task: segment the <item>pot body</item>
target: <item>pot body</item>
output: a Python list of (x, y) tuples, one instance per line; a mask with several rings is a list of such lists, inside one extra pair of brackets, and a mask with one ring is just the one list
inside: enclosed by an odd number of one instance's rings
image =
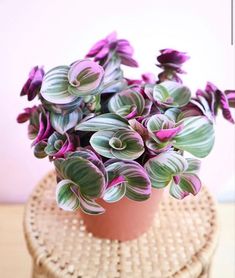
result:
[(106, 209), (105, 213), (100, 215), (89, 215), (84, 213), (80, 211), (80, 216), (83, 220), (87, 231), (92, 233), (94, 237), (104, 238), (108, 239), (113, 240), (125, 241), (134, 239), (138, 237), (149, 229), (153, 221), (158, 209), (161, 200), (163, 196), (163, 189), (153, 189), (151, 195), (149, 199), (145, 201), (139, 202), (131, 200), (125, 197), (119, 201), (114, 203), (107, 203), (101, 199), (97, 200), (100, 205)]

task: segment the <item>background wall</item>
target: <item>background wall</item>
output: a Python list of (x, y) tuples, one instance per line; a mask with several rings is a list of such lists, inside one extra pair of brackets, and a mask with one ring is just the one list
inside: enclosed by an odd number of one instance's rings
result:
[[(0, 147), (0, 202), (16, 202), (25, 200), (37, 181), (52, 167), (47, 160), (37, 160), (33, 156), (27, 136), (26, 125), (18, 125), (15, 120), (18, 114), (24, 107), (31, 106), (25, 99), (19, 97), (19, 93), (31, 67), (35, 65), (45, 65), (46, 70), (60, 64), (68, 64), (84, 56), (94, 42), (103, 37), (114, 30), (118, 31), (120, 38), (128, 38), (135, 48), (135, 55), (141, 67), (136, 71), (131, 69), (127, 69), (128, 75), (138, 78), (141, 72), (149, 71), (158, 72), (155, 66), (155, 58), (160, 48), (173, 48), (183, 51), (187, 51), (191, 57), (184, 67), (189, 73), (182, 78), (193, 90), (204, 87), (207, 80), (214, 82), (221, 89), (235, 88), (234, 73), (234, 48), (230, 44), (230, 0), (199, 0), (195, 1), (183, 0), (171, 1), (147, 0), (143, 1), (129, 0), (112, 1), (108, 0), (91, 1), (69, 0), (52, 0), (28, 1), (0, 0), (0, 89), (1, 98), (0, 121), (1, 142)], [(229, 199), (234, 198), (234, 183), (235, 153), (234, 142), (235, 136), (234, 127), (219, 117), (216, 128), (216, 142), (213, 151), (204, 161), (201, 176), (205, 184), (221, 199)]]

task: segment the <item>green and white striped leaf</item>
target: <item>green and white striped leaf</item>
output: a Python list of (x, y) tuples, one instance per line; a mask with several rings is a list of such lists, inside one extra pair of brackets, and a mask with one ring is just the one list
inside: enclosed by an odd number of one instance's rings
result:
[(103, 163), (97, 156), (94, 152), (86, 148), (81, 148), (81, 147), (77, 149), (77, 151), (70, 153), (66, 156), (68, 157), (66, 158), (79, 157), (83, 158), (93, 163), (103, 174), (106, 180), (107, 180), (107, 174)]
[(214, 144), (214, 130), (213, 125), (206, 117), (202, 116), (196, 116), (194, 117), (190, 117), (182, 119), (178, 124), (182, 124), (183, 128), (174, 138), (173, 144), (175, 148), (186, 151), (192, 154), (197, 157), (202, 158), (209, 154)]
[(128, 121), (118, 115), (111, 113), (105, 113), (107, 114), (100, 115), (96, 117), (94, 117), (84, 122), (82, 122), (76, 126), (75, 130), (88, 131), (98, 131), (124, 129), (129, 129)]
[(56, 193), (56, 200), (59, 207), (66, 211), (74, 211), (80, 208), (86, 213), (88, 214), (95, 215), (104, 213), (105, 210), (97, 203), (95, 202), (96, 201), (85, 196), (79, 192), (79, 188), (73, 182), (69, 180), (62, 180), (57, 184)]
[(83, 209), (81, 210), (87, 214), (93, 215), (97, 215), (102, 214), (105, 212), (105, 209), (101, 206), (93, 199), (86, 197), (88, 196), (83, 196), (81, 193), (79, 196), (80, 204), (80, 208)]
[(76, 110), (68, 114), (64, 115), (51, 112), (50, 114), (50, 118), (51, 124), (55, 130), (61, 134), (65, 134), (68, 130), (76, 126), (79, 121), (81, 120), (83, 115), (81, 109), (77, 108)]
[(168, 117), (162, 114), (157, 114), (152, 116), (151, 116), (148, 121), (147, 124), (147, 128), (148, 130), (154, 132), (152, 131), (156, 131), (159, 130), (163, 128), (164, 124), (170, 122), (174, 127), (174, 122), (171, 121), (167, 118)]
[(181, 110), (177, 108), (170, 108), (166, 110), (164, 114), (164, 115), (168, 117), (169, 119), (170, 120), (174, 122), (178, 122), (177, 121), (179, 114), (180, 116)]
[(102, 93), (114, 93), (122, 91), (123, 89), (127, 87), (127, 83), (125, 79), (123, 77), (123, 72), (121, 68), (120, 67), (121, 64), (119, 59), (118, 58), (113, 56), (109, 61), (104, 67), (105, 68), (104, 77), (103, 81), (101, 85), (101, 89)]
[(116, 94), (111, 98), (108, 105), (109, 111), (117, 114), (123, 117), (124, 117), (128, 118), (129, 114), (132, 119), (133, 117), (142, 115), (143, 112), (145, 107), (145, 101), (143, 97), (139, 92), (133, 91), (129, 89)]
[(195, 174), (199, 172), (201, 165), (201, 161), (197, 159), (193, 158), (186, 158), (186, 159), (188, 163), (188, 167), (186, 171), (184, 172), (187, 173), (193, 173)]
[(96, 62), (92, 61), (88, 59), (83, 59), (85, 60), (79, 60), (73, 63), (70, 68), (68, 72), (68, 77), (69, 83), (68, 90), (72, 95), (79, 96), (84, 96), (97, 94), (100, 92), (99, 88), (103, 79), (104, 74), (104, 70), (102, 66), (101, 66)]
[(57, 184), (56, 191), (56, 201), (59, 207), (66, 211), (74, 211), (79, 208), (79, 199), (72, 189), (72, 187), (75, 185), (69, 180), (62, 180)]
[(167, 142), (159, 143), (154, 140), (155, 139), (150, 138), (145, 141), (145, 143), (146, 147), (150, 150), (157, 154), (158, 153), (162, 153), (160, 152), (166, 151), (172, 147), (172, 146), (171, 142)]
[(130, 128), (140, 134), (140, 135), (145, 141), (148, 137), (149, 139), (149, 136), (147, 128), (141, 123), (135, 119), (131, 119), (127, 122), (129, 122)]
[(175, 183), (172, 179), (172, 182), (170, 188), (170, 193), (173, 197), (178, 199), (182, 199), (187, 196), (191, 193), (191, 194), (195, 195), (200, 191), (201, 187), (201, 182), (198, 176), (194, 174), (183, 174), (180, 176), (180, 180), (179, 183)]
[(180, 200), (189, 195), (190, 194), (186, 192), (178, 185), (180, 184), (176, 184), (172, 179), (172, 181), (170, 185), (170, 190), (169, 192), (171, 196), (175, 198)]
[(200, 191), (201, 187), (201, 182), (199, 178), (196, 174), (189, 174), (185, 173), (181, 176), (179, 185), (181, 188), (181, 189), (188, 193), (195, 195)]
[(178, 175), (182, 173), (188, 168), (188, 164), (186, 160), (183, 156), (179, 154), (174, 151), (167, 151), (169, 152), (165, 152), (161, 153), (155, 157), (148, 160), (144, 166), (148, 174), (151, 181), (153, 187), (158, 188), (162, 188), (168, 185), (171, 181), (173, 177), (173, 176)]
[(106, 202), (111, 203), (116, 202), (123, 198), (125, 195), (126, 191), (126, 187), (125, 183), (122, 183), (115, 186), (111, 187), (106, 190), (103, 198)]
[(60, 163), (55, 163), (55, 165), (60, 174), (60, 176), (71, 181), (79, 187), (79, 191), (84, 195), (91, 198), (96, 198), (101, 196), (104, 190), (105, 186), (105, 179), (104, 175), (100, 169), (96, 165), (90, 161), (81, 157), (69, 157), (64, 160), (58, 162)]
[(68, 88), (69, 84), (68, 77), (69, 67), (67, 66), (59, 66), (52, 69), (46, 73), (43, 79), (41, 90), (40, 92), (43, 98), (49, 102), (56, 104), (65, 104), (70, 103), (76, 100), (77, 96), (73, 95), (68, 92)]
[(109, 142), (114, 135), (116, 133), (113, 131), (99, 131), (97, 132), (91, 136), (90, 141), (90, 143), (92, 147), (96, 152), (105, 157), (110, 158), (115, 158), (111, 151), (111, 147), (109, 144)]
[(107, 158), (116, 158), (124, 160), (135, 160), (143, 154), (144, 150), (144, 143), (141, 137), (137, 132), (130, 130), (118, 130), (117, 132), (111, 131), (99, 131), (92, 135), (90, 139), (90, 143), (96, 152)]
[(78, 98), (74, 100), (74, 101), (67, 104), (54, 104), (49, 102), (42, 98), (41, 100), (44, 108), (49, 111), (54, 113), (59, 114), (65, 115), (72, 112), (77, 109), (79, 109), (79, 107), (83, 101), (83, 99), (82, 98)]
[[(112, 187), (108, 188), (104, 196), (106, 197), (107, 192), (109, 199), (117, 198), (121, 197), (124, 191), (124, 188), (117, 189), (116, 187), (125, 187), (125, 196), (132, 200), (139, 201), (143, 201), (149, 198), (151, 191), (151, 183), (149, 178), (146, 172), (141, 165), (134, 161), (122, 161), (114, 159), (109, 161), (105, 164), (109, 179), (109, 183), (112, 183), (115, 178), (118, 182), (120, 176), (123, 181)], [(113, 195), (109, 196), (110, 190)], [(112, 192), (110, 189), (115, 187)]]
[(155, 86), (154, 85), (153, 94), (153, 99), (159, 103), (159, 104), (163, 104), (166, 107), (180, 107), (184, 106), (189, 102), (191, 97), (191, 93), (188, 87), (185, 86), (180, 83), (172, 81), (165, 81)]

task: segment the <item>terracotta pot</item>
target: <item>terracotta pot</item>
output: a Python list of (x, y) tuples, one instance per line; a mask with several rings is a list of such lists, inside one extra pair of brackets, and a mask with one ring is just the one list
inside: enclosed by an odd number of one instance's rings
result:
[(134, 239), (138, 237), (149, 229), (153, 221), (156, 214), (161, 200), (163, 196), (163, 189), (153, 189), (150, 197), (147, 201), (139, 202), (133, 201), (125, 197), (118, 202), (114, 203), (108, 203), (102, 200), (97, 200), (98, 203), (103, 206), (107, 211), (103, 214), (94, 216), (90, 215), (80, 212), (80, 216), (84, 221), (87, 231), (92, 233), (96, 237), (109, 239), (114, 240), (125, 241)]

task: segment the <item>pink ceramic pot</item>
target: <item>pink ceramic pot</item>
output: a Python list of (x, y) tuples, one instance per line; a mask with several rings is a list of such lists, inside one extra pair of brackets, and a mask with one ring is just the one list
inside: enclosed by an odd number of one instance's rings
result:
[(118, 202), (114, 203), (108, 203), (102, 200), (96, 200), (101, 205), (107, 210), (104, 214), (94, 216), (90, 215), (80, 212), (81, 217), (84, 221), (87, 231), (92, 233), (96, 237), (109, 239), (114, 240), (125, 241), (134, 239), (138, 237), (149, 229), (153, 221), (158, 209), (161, 200), (163, 196), (163, 189), (153, 189), (150, 197), (147, 201), (139, 202), (133, 201), (125, 197)]

